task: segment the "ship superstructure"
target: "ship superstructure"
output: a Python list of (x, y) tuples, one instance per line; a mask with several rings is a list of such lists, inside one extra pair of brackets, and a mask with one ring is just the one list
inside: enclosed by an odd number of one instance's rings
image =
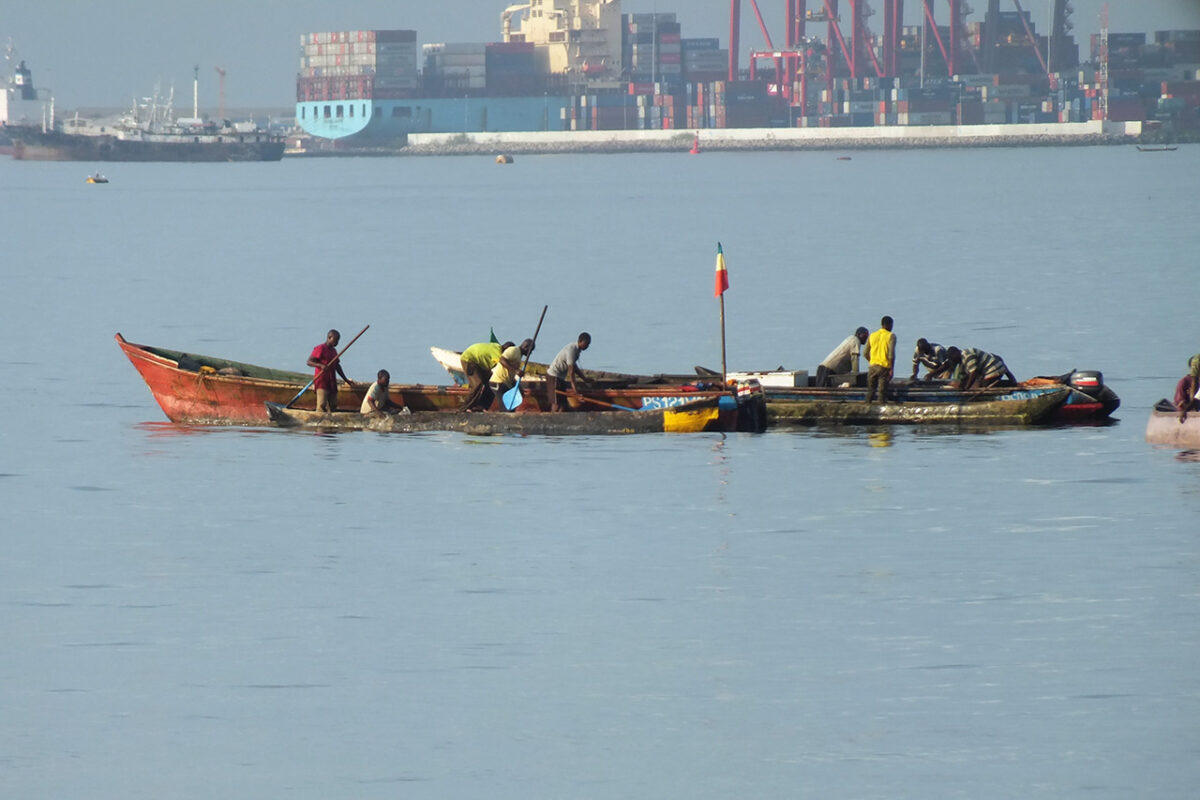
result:
[[(502, 41), (532, 44), (547, 74), (570, 75), (590, 81), (620, 79), (622, 71), (622, 17), (620, 0), (530, 0), (527, 4), (509, 6), (502, 15)], [(519, 24), (515, 31), (512, 26), (513, 18), (518, 18)]]

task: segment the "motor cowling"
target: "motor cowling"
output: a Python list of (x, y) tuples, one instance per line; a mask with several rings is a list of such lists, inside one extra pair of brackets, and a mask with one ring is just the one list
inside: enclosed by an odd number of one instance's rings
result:
[(1104, 389), (1104, 384), (1102, 372), (1093, 370), (1087, 370), (1081, 371), (1077, 370), (1070, 373), (1068, 380), (1068, 384), (1073, 388), (1084, 393), (1095, 396)]

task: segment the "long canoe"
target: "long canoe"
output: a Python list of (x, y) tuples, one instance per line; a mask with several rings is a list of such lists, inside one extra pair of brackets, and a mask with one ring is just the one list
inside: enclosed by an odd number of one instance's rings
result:
[[(145, 381), (156, 401), (169, 419), (175, 422), (195, 424), (262, 425), (269, 421), (264, 404), (268, 402), (287, 404), (312, 380), (312, 374), (273, 369), (243, 362), (132, 343), (117, 332), (117, 343)], [(466, 388), (392, 383), (388, 394), (394, 403), (416, 411), (457, 409), (466, 397)], [(369, 383), (339, 386), (338, 410), (358, 411)], [(295, 406), (315, 408), (315, 394), (310, 389), (297, 399)]]
[[(308, 373), (285, 371), (232, 360), (131, 343), (118, 333), (115, 340), (146, 382), (158, 404), (171, 421), (190, 424), (263, 425), (269, 421), (265, 403), (272, 403), (310, 409), (315, 407), (315, 394), (309, 389), (292, 402), (312, 378)], [(573, 412), (610, 410), (614, 405), (639, 410), (658, 410), (680, 406), (705, 398), (716, 398), (727, 429), (758, 431), (765, 425), (765, 406), (761, 392), (739, 387), (737, 395), (718, 384), (685, 386), (658, 386), (640, 393), (603, 393), (568, 398)], [(469, 392), (465, 387), (391, 383), (388, 395), (395, 405), (409, 408), (412, 412), (446, 412), (459, 410)], [(533, 378), (523, 381), (526, 412), (551, 410), (543, 379)], [(337, 411), (358, 411), (368, 384), (359, 382), (352, 387), (339, 386)]]
[(1069, 389), (1061, 386), (1023, 392), (1024, 397), (968, 402), (940, 402), (934, 403), (906, 402), (868, 403), (863, 400), (835, 399), (807, 399), (767, 403), (767, 421), (769, 426), (830, 424), (917, 424), (923, 423), (1020, 426), (1045, 423), (1068, 397)]
[[(904, 423), (935, 422), (976, 416), (980, 419), (1003, 419), (1011, 416), (1012, 409), (1004, 406), (1003, 413), (993, 413), (984, 408), (961, 411), (953, 407), (995, 402), (1024, 401), (1049, 389), (1067, 389), (1066, 397), (1054, 407), (1049, 418), (1041, 421), (1057, 424), (1103, 421), (1121, 405), (1118, 396), (1104, 383), (1102, 374), (1094, 371), (1072, 371), (1059, 376), (1037, 377), (1009, 386), (997, 386), (969, 391), (951, 387), (948, 381), (896, 381), (890, 386), (889, 397), (907, 410), (888, 415)], [(879, 410), (864, 412), (866, 389), (850, 379), (850, 385), (830, 387), (774, 385), (773, 377), (792, 379), (794, 372), (764, 372), (767, 377), (762, 386), (768, 410), (768, 424), (786, 419), (802, 419), (806, 425), (820, 420), (837, 423), (885, 414)], [(643, 375), (585, 370), (590, 382), (569, 400), (574, 406), (585, 407), (592, 399), (635, 407), (663, 401), (672, 385), (690, 391), (719, 387), (720, 374), (696, 366), (697, 375)], [(458, 352), (432, 347), (433, 356), (457, 381), (463, 378)], [(544, 374), (545, 366), (530, 363), (531, 374)]]
[(440, 412), (428, 411), (408, 413), (364, 414), (353, 412), (322, 413), (313, 411), (289, 409), (278, 403), (264, 404), (272, 422), (282, 427), (295, 427), (325, 430), (363, 430), (404, 433), (434, 431), (447, 431), (475, 435), (511, 434), (560, 436), (573, 435), (608, 435), (650, 433), (693, 433), (730, 430), (729, 416), (720, 411), (718, 398), (710, 397), (672, 408), (642, 411), (542, 412)]
[(1200, 412), (1191, 412), (1183, 423), (1179, 422), (1178, 412), (1169, 400), (1162, 399), (1153, 407), (1147, 424), (1145, 436), (1147, 442), (1181, 449), (1200, 449)]

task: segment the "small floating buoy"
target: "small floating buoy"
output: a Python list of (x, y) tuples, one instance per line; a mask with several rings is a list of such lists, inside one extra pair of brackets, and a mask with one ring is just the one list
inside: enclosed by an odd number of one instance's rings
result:
[(506, 154), (501, 154), (496, 156), (496, 164), (509, 164), (513, 163), (513, 156)]
[(696, 134), (692, 148), (689, 151), (690, 154), (699, 154), (700, 152), (699, 139), (698, 134)]

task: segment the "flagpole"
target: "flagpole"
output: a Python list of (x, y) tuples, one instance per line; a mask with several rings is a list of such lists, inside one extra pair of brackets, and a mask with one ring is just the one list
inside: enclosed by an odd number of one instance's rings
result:
[(717, 242), (717, 254), (714, 293), (720, 302), (721, 340), (722, 386), (726, 385), (727, 377), (726, 346), (725, 323), (724, 293), (728, 288), (728, 277), (721, 243)]
[(720, 311), (721, 333), (722, 365), (722, 386), (726, 386), (727, 380), (726, 375), (727, 371), (726, 362), (726, 345), (725, 324), (724, 293), (720, 297)]

